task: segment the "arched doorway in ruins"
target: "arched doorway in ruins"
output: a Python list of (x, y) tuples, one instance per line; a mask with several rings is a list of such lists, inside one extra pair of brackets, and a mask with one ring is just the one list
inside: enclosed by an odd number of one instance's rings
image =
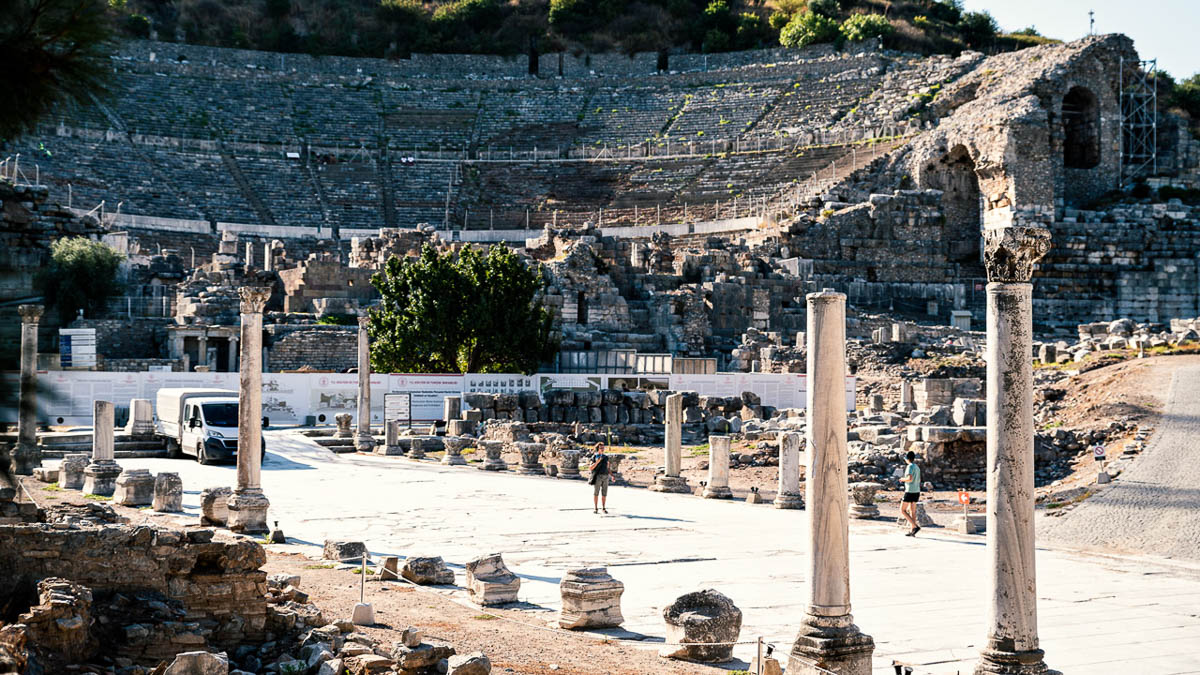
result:
[(1100, 163), (1100, 120), (1098, 100), (1093, 92), (1083, 86), (1075, 86), (1070, 89), (1063, 98), (1061, 107), (1063, 132), (1063, 166), (1068, 169), (1092, 169)]
[(926, 187), (943, 191), (942, 206), (945, 224), (943, 229), (947, 261), (965, 264), (980, 264), (982, 209), (981, 191), (975, 163), (965, 145), (956, 145), (945, 155), (935, 162), (926, 166)]

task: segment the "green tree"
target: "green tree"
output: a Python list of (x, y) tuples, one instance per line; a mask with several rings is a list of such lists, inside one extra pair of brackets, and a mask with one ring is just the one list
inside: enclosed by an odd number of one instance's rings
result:
[(105, 91), (110, 69), (106, 62), (113, 29), (105, 0), (6, 0), (0, 13), (0, 88), (5, 102), (0, 107), (0, 140), (13, 137), (28, 130), (57, 104), (72, 100), (86, 102), (90, 94)]
[(987, 11), (982, 12), (964, 12), (957, 25), (958, 30), (963, 39), (969, 47), (976, 48), (982, 47), (994, 39), (1000, 28), (995, 20)]
[(70, 237), (57, 240), (51, 246), (51, 258), (48, 265), (35, 277), (35, 286), (43, 294), (46, 304), (57, 312), (62, 323), (67, 325), (81, 309), (91, 313), (103, 309), (108, 299), (122, 290), (123, 286), (119, 279), (120, 266), (125, 256), (106, 244), (81, 237)]
[(533, 372), (538, 365), (552, 356), (556, 347), (550, 336), (552, 317), (538, 297), (545, 284), (539, 270), (530, 268), (507, 247), (494, 245), (485, 254), (467, 247), (457, 257), (450, 253), (443, 255), (427, 244), (414, 259), (393, 257), (386, 263), (383, 271), (372, 276), (372, 283), (382, 296), (380, 308), (370, 310), (371, 359), (373, 369), (379, 372)]
[(783, 46), (800, 48), (813, 44), (832, 42), (839, 37), (839, 27), (836, 21), (826, 16), (808, 11), (797, 13), (780, 32), (780, 42)]

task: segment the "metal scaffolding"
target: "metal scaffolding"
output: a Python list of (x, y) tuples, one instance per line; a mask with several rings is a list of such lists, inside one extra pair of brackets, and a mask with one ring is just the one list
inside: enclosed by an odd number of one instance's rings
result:
[(1157, 174), (1157, 90), (1155, 78), (1157, 60), (1126, 61), (1122, 58), (1120, 63), (1119, 96), (1121, 111), (1121, 126), (1122, 150), (1120, 158), (1121, 166), (1121, 186), (1126, 186), (1132, 179)]

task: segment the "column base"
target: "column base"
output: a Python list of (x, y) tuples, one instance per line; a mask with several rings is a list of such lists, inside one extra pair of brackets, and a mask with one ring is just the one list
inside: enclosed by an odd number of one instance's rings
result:
[(485, 471), (506, 471), (508, 467), (505, 461), (488, 459), (481, 465), (478, 468)]
[(788, 675), (825, 675), (829, 670), (842, 675), (872, 675), (873, 639), (868, 635), (863, 634), (853, 622), (853, 617), (848, 614), (836, 617), (816, 616), (809, 614), (804, 619), (792, 649), (787, 668)]
[(372, 452), (376, 445), (375, 439), (367, 432), (360, 432), (355, 436), (354, 445), (356, 451), (367, 452)]
[(441, 463), (445, 465), (452, 465), (456, 466), (461, 465), (468, 465), (467, 461), (461, 454), (457, 455), (452, 455), (448, 452), (442, 457)]
[(986, 647), (981, 650), (981, 659), (974, 671), (975, 675), (1062, 675), (1057, 671), (1051, 670), (1044, 662), (1044, 651), (1039, 649), (1016, 652), (1003, 650), (990, 647)]
[(702, 493), (702, 497), (708, 499), (731, 499), (733, 495), (731, 489), (727, 486), (717, 486), (715, 487), (710, 485), (705, 487)]
[(122, 471), (121, 467), (113, 460), (92, 461), (83, 471), (84, 479), (82, 490), (84, 494), (92, 494), (100, 496), (113, 496), (116, 488), (116, 482)]
[(35, 443), (19, 443), (12, 449), (11, 460), (11, 466), (12, 472), (16, 475), (32, 475), (33, 469), (41, 466), (41, 454), (40, 450)]
[(373, 452), (376, 454), (388, 456), (399, 456), (405, 454), (405, 451), (403, 447), (398, 445), (391, 445), (381, 444), (374, 447)]
[(227, 502), (228, 512), (227, 528), (235, 532), (250, 534), (268, 533), (270, 529), (267, 525), (267, 514), (270, 502), (259, 488), (236, 490)]
[(773, 502), (775, 508), (780, 509), (804, 509), (804, 504), (803, 496), (799, 493), (779, 493)]
[(578, 468), (570, 469), (571, 468), (560, 467), (557, 478), (561, 479), (576, 480), (582, 480), (582, 476)]
[(654, 484), (649, 487), (650, 491), (669, 493), (691, 493), (691, 489), (688, 485), (686, 479), (680, 476), (672, 476), (660, 475), (655, 478)]
[(541, 476), (545, 475), (545, 470), (542, 464), (539, 463), (531, 466), (522, 464), (517, 467), (516, 474), (520, 475)]
[(858, 519), (872, 519), (877, 518), (881, 515), (878, 506), (873, 504), (867, 505), (851, 504), (848, 510), (850, 517)]

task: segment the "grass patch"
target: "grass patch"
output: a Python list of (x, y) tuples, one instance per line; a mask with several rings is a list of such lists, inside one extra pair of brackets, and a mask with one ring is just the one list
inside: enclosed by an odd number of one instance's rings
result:
[[(348, 570), (353, 574), (363, 574), (363, 567), (355, 567), (354, 569)], [(370, 575), (375, 574), (375, 570), (368, 566), (365, 570), (366, 574)]]
[(633, 454), (640, 452), (641, 448), (637, 448), (626, 446), (613, 446), (605, 448), (605, 452), (608, 454), (616, 453), (623, 454)]
[(57, 482), (44, 486), (42, 489), (45, 491), (53, 492), (62, 491), (62, 489)]
[(1055, 421), (1042, 425), (1041, 430), (1046, 431), (1064, 426), (1062, 421)]
[(473, 619), (478, 620), (484, 621), (497, 620), (499, 617), (487, 614), (480, 614), (472, 617)]
[(55, 495), (46, 495), (44, 498), (47, 500), (57, 500), (61, 498)]
[(336, 567), (336, 565), (332, 563), (327, 563), (323, 564), (312, 564), (306, 565), (302, 568), (308, 570), (323, 569), (332, 569)]
[(1094, 493), (1087, 491), (1071, 499), (1059, 502), (1050, 502), (1046, 504), (1046, 509), (1053, 510), (1079, 503), (1090, 497)]
[(83, 498), (96, 501), (111, 501), (113, 497), (93, 494), (85, 494)]

